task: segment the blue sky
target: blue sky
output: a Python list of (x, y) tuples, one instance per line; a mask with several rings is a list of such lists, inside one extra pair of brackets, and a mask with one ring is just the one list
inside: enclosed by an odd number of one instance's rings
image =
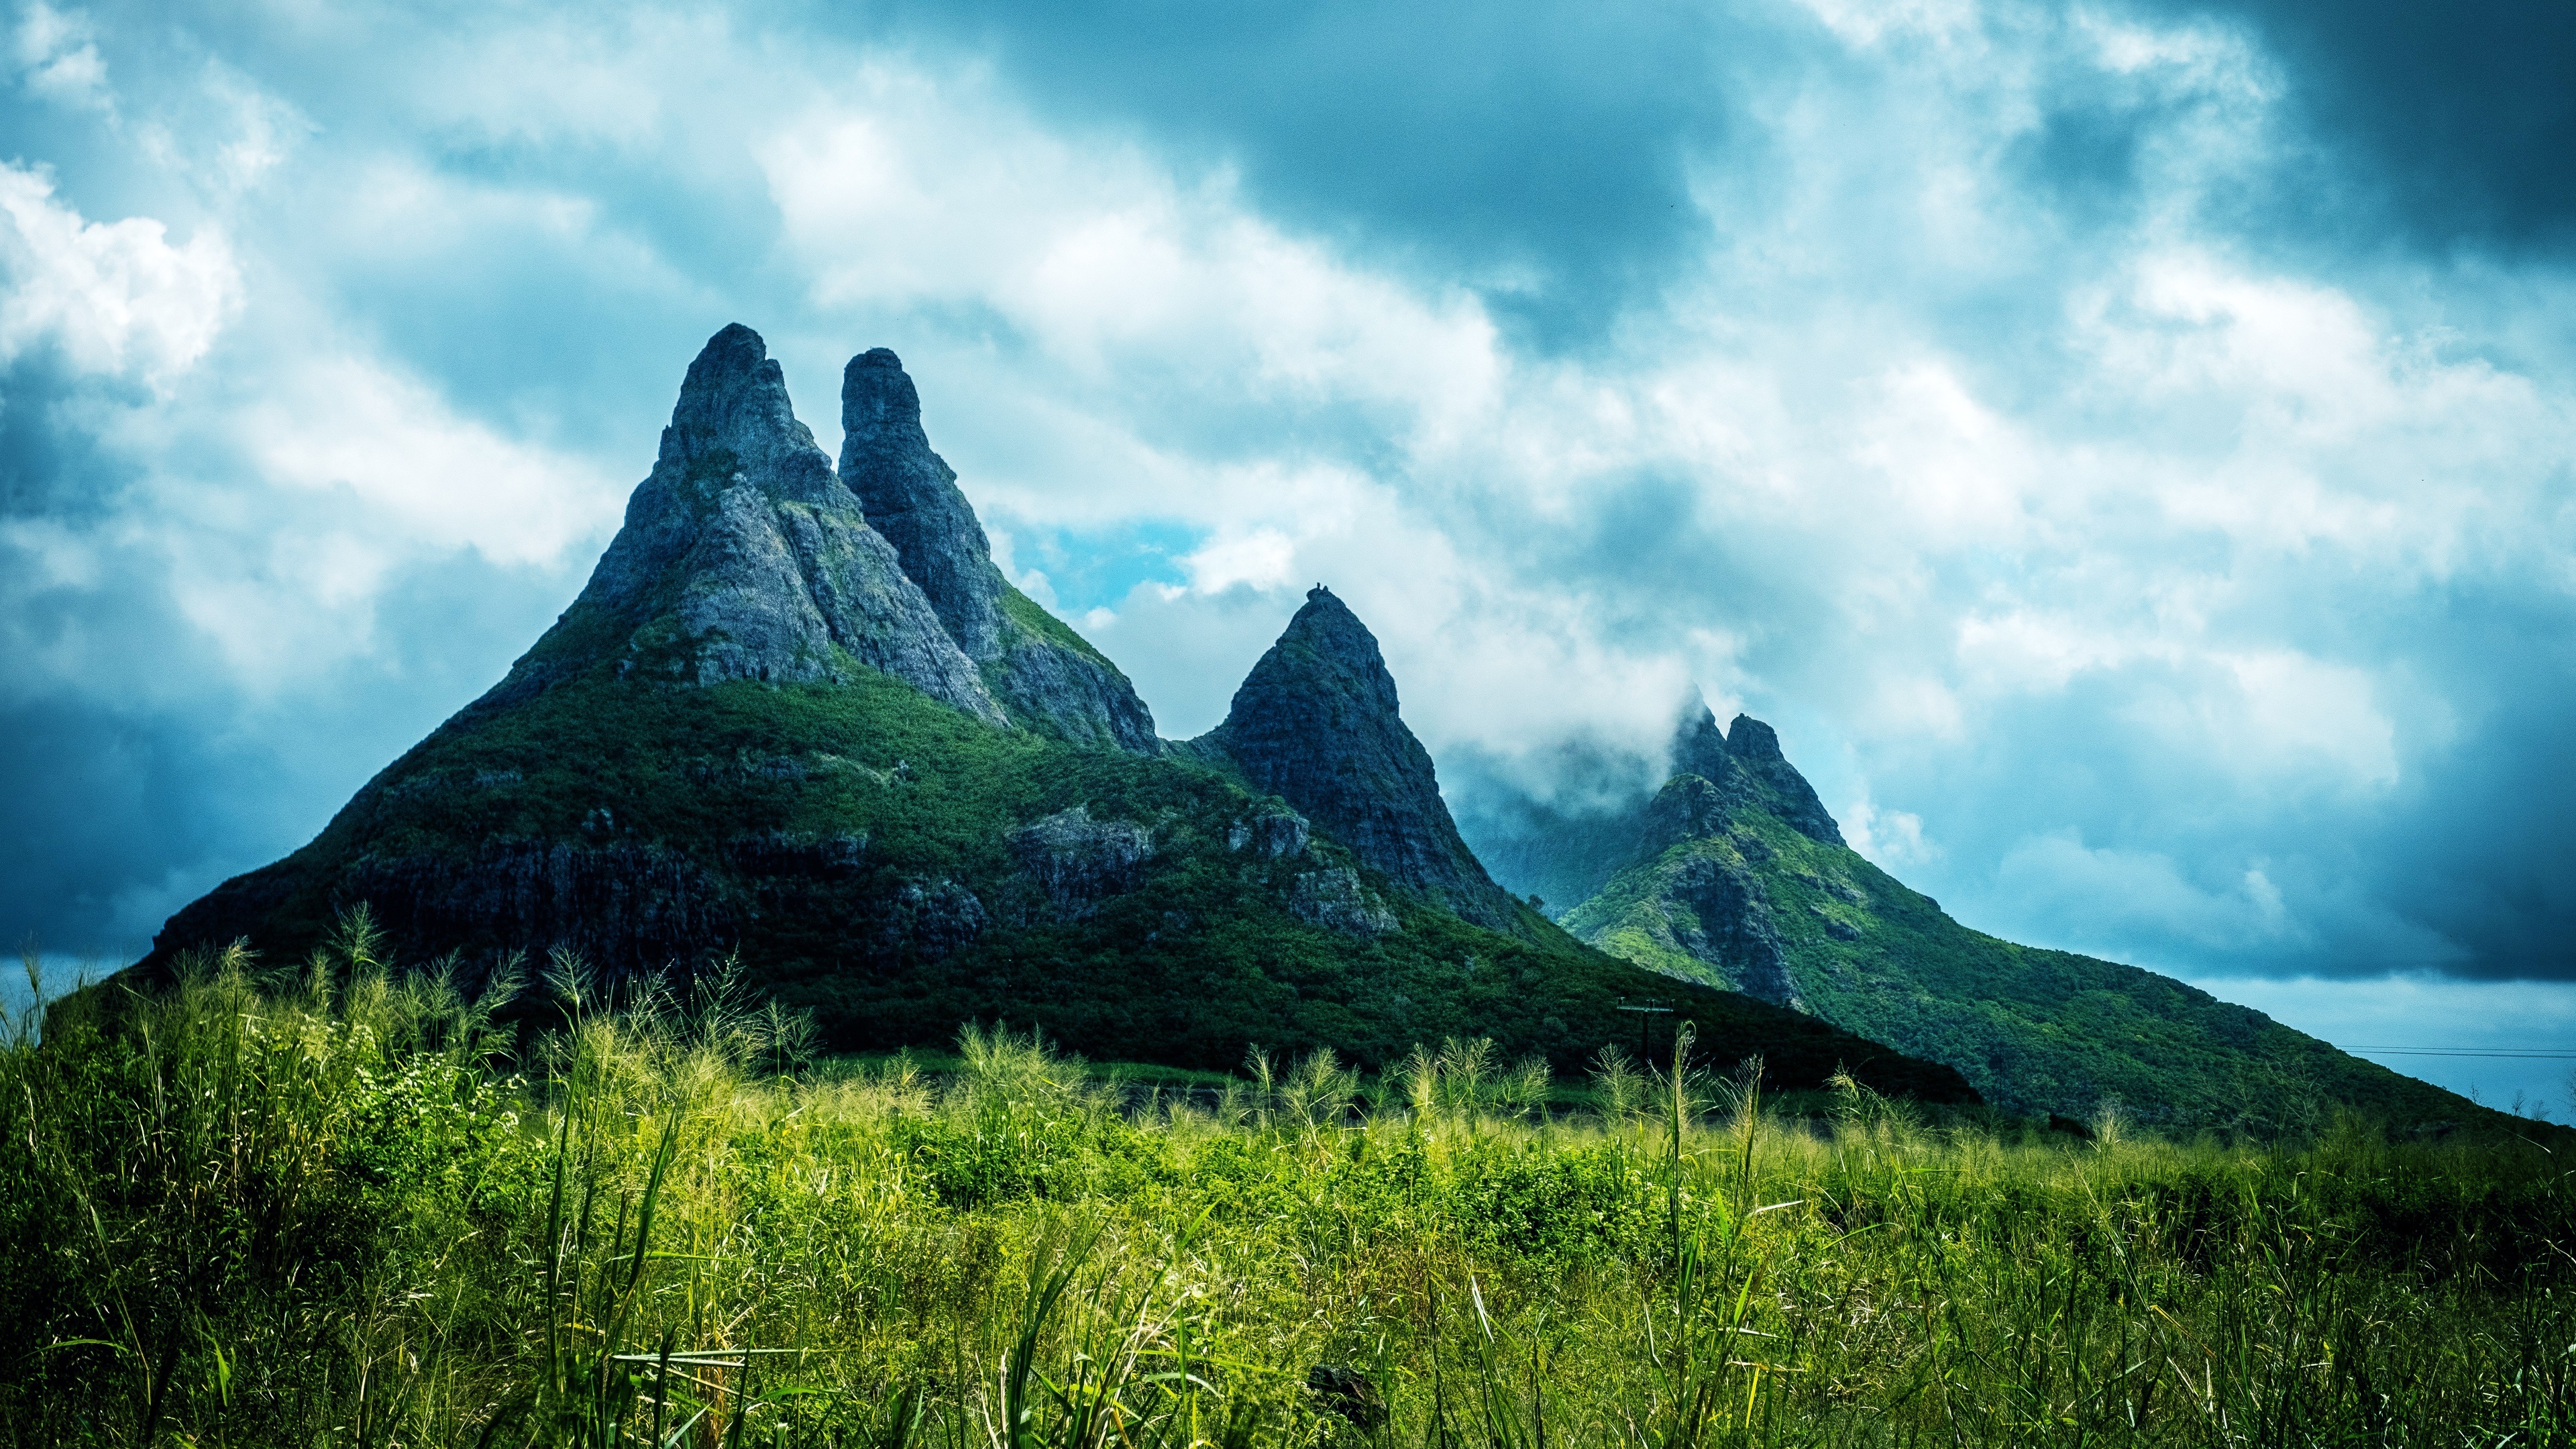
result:
[[(196, 892), (300, 844), (365, 777), (494, 679), (580, 586), (703, 338), (736, 319), (766, 334), (808, 421), (828, 428), (839, 362), (892, 345), (920, 380), (928, 423), (1019, 577), (1127, 666), (1170, 735), (1205, 729), (1309, 582), (1328, 580), (1376, 629), (1452, 790), (1597, 788), (1559, 761), (1650, 751), (1684, 687), (1768, 718), (1862, 848), (1979, 928), (2171, 970), (2353, 1044), (2576, 1047), (2576, 767), (2564, 739), (2576, 644), (2576, 7), (1803, 0), (1614, 5), (995, 6), (332, 6), (21, 5), (0, 24), (0, 927), (74, 954), (130, 949)], [(2563, 1098), (2560, 1066), (2424, 1061), (2439, 1081)]]

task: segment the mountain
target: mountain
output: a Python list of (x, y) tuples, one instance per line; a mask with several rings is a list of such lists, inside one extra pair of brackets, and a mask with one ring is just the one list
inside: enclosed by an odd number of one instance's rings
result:
[(1671, 774), (1651, 798), (1610, 809), (1559, 811), (1520, 800), (1469, 817), (1476, 849), (1509, 887), (1570, 904), (1557, 918), (1578, 939), (1675, 979), (1717, 985), (1818, 1018), (1959, 1070), (1989, 1102), (2016, 1111), (2092, 1118), (2113, 1102), (2126, 1118), (2172, 1129), (2274, 1131), (2310, 1128), (2343, 1107), (2404, 1124), (2472, 1121), (2490, 1115), (2466, 1100), (2344, 1053), (2255, 1012), (2143, 969), (2060, 951), (2021, 946), (1969, 929), (1850, 849), (1810, 786), (1788, 762), (1771, 727), (1741, 714), (1724, 731), (1694, 694), (1674, 731)]
[(1401, 721), (1397, 691), (1374, 637), (1338, 598), (1319, 585), (1238, 689), (1223, 723), (1191, 744), (1194, 754), (1229, 761), (1252, 788), (1281, 797), (1376, 870), (1477, 925), (1530, 937), (1546, 933), (1534, 911), (1496, 885), (1461, 837), (1438, 788), (1430, 755)]
[(915, 386), (891, 351), (861, 353), (844, 373), (838, 465), (794, 416), (780, 371), (755, 332), (720, 331), (690, 367), (655, 463), (582, 594), (500, 681), (367, 783), (308, 846), (223, 885), (173, 916), (137, 972), (166, 972), (185, 949), (244, 939), (271, 961), (299, 959), (348, 907), (365, 902), (411, 957), (454, 952), (470, 966), (563, 946), (614, 972), (737, 954), (765, 990), (815, 1013), (841, 1049), (944, 1042), (969, 1019), (1035, 1025), (1072, 1049), (1110, 1057), (1227, 1068), (1254, 1042), (1290, 1052), (1327, 1044), (1371, 1066), (1452, 1034), (1572, 1067), (1640, 1030), (1623, 1005), (1661, 1002), (1698, 1026), (1704, 1059), (1721, 1066), (1761, 1053), (1777, 1087), (1816, 1086), (1840, 1064), (1886, 1092), (1974, 1102), (1961, 1075), (1740, 992), (1669, 980), (1581, 944), (1490, 881), (1460, 838), (1371, 634), (1336, 598), (1318, 589), (1246, 680), (1225, 723), (1194, 742), (1166, 742), (1117, 667), (1002, 578), (954, 474), (929, 446)]

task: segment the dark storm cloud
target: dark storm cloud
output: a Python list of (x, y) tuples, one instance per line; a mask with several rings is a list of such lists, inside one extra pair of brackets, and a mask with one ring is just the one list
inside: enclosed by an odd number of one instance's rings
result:
[(2442, 964), (2456, 972), (2484, 977), (2576, 980), (2576, 785), (2576, 753), (2568, 746), (2570, 706), (2576, 699), (2576, 603), (2564, 596), (2454, 597), (2439, 600), (2440, 631), (2423, 662), (2425, 678), (2468, 714), (2457, 737), (2428, 755), (2409, 800), (2368, 842), (2369, 861), (2377, 891), (2460, 947), (2460, 958)]
[(69, 414), (99, 390), (81, 385), (49, 347), (20, 357), (0, 368), (0, 518), (96, 514), (103, 506), (125, 471), (100, 456), (94, 436)]
[(487, 566), (469, 556), (411, 572), (389, 583), (374, 607), (402, 623), (384, 632), (382, 646), (276, 691), (245, 691), (192, 647), (192, 626), (175, 611), (151, 558), (116, 559), (89, 590), (11, 599), (19, 617), (0, 646), (0, 670), (23, 680), (41, 674), (35, 656), (78, 646), (159, 651), (141, 663), (156, 683), (119, 701), (61, 690), (0, 703), (0, 921), (51, 949), (111, 953), (141, 946), (169, 913), (216, 881), (283, 855), (304, 842), (361, 783), (493, 681), (562, 604), (555, 579)]
[[(2465, 4), (2429, 5), (2400, 0), (2189, 0), (2170, 11), (2222, 15), (2247, 25), (2276, 53), (2309, 142), (2336, 173), (2319, 200), (2340, 201), (2356, 231), (2385, 216), (2421, 245), (2564, 250), (2576, 240), (2576, 7), (2553, 0), (2471, 0)], [(2290, 213), (2275, 220), (2283, 231), (2314, 227), (2320, 218)], [(2347, 235), (2343, 243), (2367, 248), (2366, 235)]]
[(1737, 117), (1730, 73), (1748, 51), (1782, 44), (1759, 18), (1739, 9), (1664, 3), (1487, 5), (1463, 0), (1400, 7), (1351, 2), (1199, 6), (1148, 0), (1064, 10), (966, 1), (901, 7), (902, 28), (949, 36), (997, 56), (1015, 84), (1063, 116), (1149, 132), (1156, 145), (1207, 161), (1238, 164), (1262, 209), (1426, 277), (1464, 279), (1539, 346), (1594, 341), (1624, 306), (1662, 286), (1708, 240), (1709, 224), (1690, 197), (1691, 163), (1721, 150), (1757, 151), (1762, 135)]
[(223, 735), (203, 716), (132, 718), (71, 700), (0, 706), (0, 735), (10, 743), (0, 770), (0, 920), (49, 949), (118, 954), (141, 948), (158, 919), (184, 902), (194, 884), (238, 861), (244, 841), (276, 837), (242, 814), (285, 782), (275, 760), (261, 744)]

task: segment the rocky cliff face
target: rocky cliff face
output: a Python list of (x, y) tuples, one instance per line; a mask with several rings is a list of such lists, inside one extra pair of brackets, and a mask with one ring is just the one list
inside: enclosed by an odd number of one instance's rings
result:
[(843, 374), (841, 480), (859, 500), (871, 525), (891, 543), (905, 572), (925, 593), (944, 628), (1025, 723), (1070, 742), (1155, 754), (1160, 746), (1150, 713), (1121, 671), (1009, 584), (991, 560), (989, 540), (947, 463), (931, 449), (921, 421), (918, 391), (894, 352), (879, 347), (852, 358)]
[(1659, 883), (1660, 911), (1635, 915), (1629, 923), (1648, 945), (1661, 948), (1657, 962), (1683, 956), (1707, 968), (1704, 974), (1680, 975), (1680, 979), (1709, 979), (1764, 1001), (1802, 1011), (1807, 1009), (1791, 976), (1764, 883), (1742, 860), (1713, 852), (1682, 859)]
[(1057, 920), (1081, 920), (1094, 913), (1102, 902), (1135, 890), (1154, 851), (1151, 831), (1130, 823), (1093, 820), (1086, 806), (1075, 806), (1009, 832), (1008, 838), (1017, 866), (1038, 886)]
[(1769, 811), (1812, 839), (1831, 845), (1844, 845), (1839, 828), (1805, 778), (1786, 760), (1773, 727), (1740, 712), (1722, 733), (1703, 698), (1694, 690), (1685, 702), (1672, 745), (1674, 776), (1697, 776), (1714, 786), (1719, 809), (1759, 808)]
[(1439, 792), (1432, 760), (1400, 718), (1396, 688), (1372, 634), (1331, 591), (1318, 587), (1237, 691), (1226, 720), (1193, 747), (1217, 752), (1237, 765), (1254, 788), (1278, 795), (1370, 866), (1471, 921), (1496, 930), (1519, 930), (1522, 907), (1492, 881), (1463, 841)]
[[(1772, 727), (1741, 713), (1732, 722), (1724, 738), (1729, 761), (1755, 787), (1751, 794), (1801, 833), (1821, 843), (1838, 847), (1845, 844), (1837, 825), (1805, 778), (1785, 758)], [(1703, 717), (1714, 723), (1702, 705)], [(1705, 738), (1705, 728), (1694, 732)]]
[(714, 335), (690, 367), (653, 470), (631, 497), (624, 524), (577, 601), (481, 704), (504, 706), (612, 660), (620, 674), (679, 684), (709, 684), (740, 679), (788, 682), (845, 681), (854, 664), (882, 671), (988, 724), (1007, 726), (1002, 707), (882, 535), (872, 528), (807, 428), (795, 418), (780, 371), (758, 334), (737, 324)]

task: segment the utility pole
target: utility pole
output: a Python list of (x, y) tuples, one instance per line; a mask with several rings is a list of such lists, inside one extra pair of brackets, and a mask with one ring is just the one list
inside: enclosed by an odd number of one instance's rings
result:
[(1641, 1005), (1623, 1004), (1616, 1007), (1619, 1011), (1638, 1014), (1640, 1018), (1641, 1037), (1640, 1064), (1651, 1064), (1654, 1059), (1651, 1046), (1651, 1027), (1652, 1017), (1657, 1014), (1671, 1014), (1673, 1009), (1670, 1005)]

